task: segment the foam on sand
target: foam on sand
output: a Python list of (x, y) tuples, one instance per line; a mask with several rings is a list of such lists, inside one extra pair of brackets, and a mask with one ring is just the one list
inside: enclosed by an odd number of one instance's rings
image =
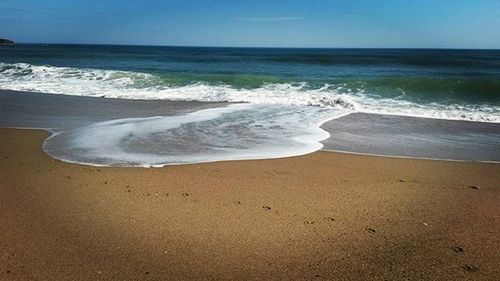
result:
[(143, 118), (128, 118), (101, 122), (80, 128), (58, 132), (46, 140), (44, 148), (51, 156), (65, 161), (97, 165), (130, 166), (162, 166), (170, 164), (182, 164), (229, 160), (275, 158), (306, 154), (323, 148), (320, 141), (329, 137), (329, 133), (319, 128), (324, 121), (345, 115), (347, 111), (328, 109), (238, 104), (225, 107), (201, 110), (184, 115)]

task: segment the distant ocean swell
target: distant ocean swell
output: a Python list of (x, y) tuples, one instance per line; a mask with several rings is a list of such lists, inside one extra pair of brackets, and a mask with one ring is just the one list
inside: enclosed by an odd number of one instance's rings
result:
[(169, 73), (152, 73), (81, 68), (45, 66), (20, 63), (10, 64), (0, 62), (0, 89), (6, 89), (72, 95), (127, 99), (152, 99), (193, 100), (211, 102), (242, 102), (257, 104), (322, 107), (358, 112), (399, 115), (446, 119), (500, 123), (500, 81), (483, 77), (477, 78), (395, 77), (324, 79), (286, 78), (267, 75), (235, 74), (217, 74)]

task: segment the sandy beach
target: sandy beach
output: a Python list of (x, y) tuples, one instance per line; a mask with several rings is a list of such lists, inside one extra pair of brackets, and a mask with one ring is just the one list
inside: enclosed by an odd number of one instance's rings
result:
[(401, 159), (320, 152), (298, 157), (268, 160), (221, 162), (147, 169), (94, 167), (64, 163), (49, 157), (42, 151), (42, 143), (48, 133), (35, 130), (0, 129), (0, 211), (1, 223), (0, 280), (321, 280), (497, 280), (500, 273), (500, 165), (475, 163)]

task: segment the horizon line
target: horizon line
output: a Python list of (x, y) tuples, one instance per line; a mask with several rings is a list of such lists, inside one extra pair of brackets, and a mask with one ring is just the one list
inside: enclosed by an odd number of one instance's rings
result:
[(77, 45), (100, 46), (125, 46), (148, 47), (156, 47), (201, 48), (230, 48), (253, 49), (377, 49), (398, 50), (396, 49), (405, 50), (453, 50), (491, 50), (493, 51), (500, 50), (500, 48), (472, 48), (450, 47), (336, 47), (332, 46), (330, 47), (326, 46), (318, 47), (294, 46), (247, 46), (213, 45), (176, 45), (142, 44), (106, 43), (69, 43), (53, 42), (49, 43), (43, 42), (15, 42), (15, 44), (9, 46), (22, 45)]

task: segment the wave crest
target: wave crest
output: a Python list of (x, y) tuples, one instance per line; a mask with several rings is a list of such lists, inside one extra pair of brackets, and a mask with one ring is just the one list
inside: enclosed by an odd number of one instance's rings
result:
[(420, 103), (402, 98), (404, 92), (399, 96), (386, 98), (373, 92), (363, 84), (350, 82), (333, 84), (326, 83), (318, 87), (313, 87), (307, 82), (265, 82), (253, 88), (237, 87), (223, 83), (213, 84), (205, 82), (193, 81), (187, 84), (179, 85), (159, 75), (138, 72), (49, 66), (39, 66), (23, 63), (10, 64), (0, 63), (0, 89), (51, 93), (56, 94), (128, 99), (150, 99), (193, 100), (209, 102), (242, 102), (256, 104), (286, 105), (323, 107), (345, 109), (355, 112), (360, 112), (412, 116), (446, 119), (464, 120), (500, 123), (500, 106), (488, 104), (438, 103)]

